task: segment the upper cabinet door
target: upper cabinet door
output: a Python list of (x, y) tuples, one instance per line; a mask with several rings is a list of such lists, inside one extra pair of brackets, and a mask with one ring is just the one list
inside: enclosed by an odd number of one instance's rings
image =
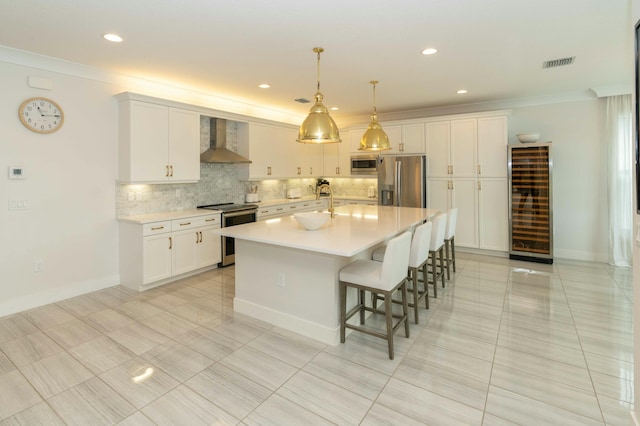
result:
[(497, 117), (478, 118), (478, 175), (481, 177), (507, 177), (507, 146), (508, 142), (507, 127), (507, 116), (495, 116)]
[(448, 177), (450, 174), (450, 146), (451, 130), (450, 121), (443, 121), (441, 122), (431, 122), (426, 124), (426, 136), (427, 150), (428, 172), (429, 176), (436, 177)]
[(477, 119), (465, 119), (461, 120), (451, 120), (451, 160), (452, 174), (459, 177), (475, 177), (477, 174)]
[(192, 111), (170, 108), (169, 111), (169, 123), (168, 127), (169, 139), (169, 162), (172, 181), (196, 181), (200, 179), (200, 117), (198, 113)]
[(199, 152), (200, 148), (200, 129), (199, 116), (197, 112), (173, 108), (153, 103), (127, 99), (120, 101), (119, 146), (119, 178), (121, 182), (136, 183), (161, 183), (194, 182), (199, 180), (200, 174)]
[(168, 148), (168, 108), (160, 105), (134, 101), (121, 104), (120, 138), (121, 142), (120, 153), (120, 179), (129, 182), (150, 182), (167, 181), (169, 177)]

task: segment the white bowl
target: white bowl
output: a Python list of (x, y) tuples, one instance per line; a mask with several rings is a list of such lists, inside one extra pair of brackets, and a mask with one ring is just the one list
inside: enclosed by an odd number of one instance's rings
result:
[(540, 135), (539, 133), (536, 133), (532, 134), (517, 134), (517, 136), (520, 142), (525, 143), (530, 143), (535, 142), (539, 139)]
[(294, 214), (294, 218), (307, 230), (316, 230), (320, 228), (329, 221), (330, 217), (330, 213), (314, 212), (302, 212)]

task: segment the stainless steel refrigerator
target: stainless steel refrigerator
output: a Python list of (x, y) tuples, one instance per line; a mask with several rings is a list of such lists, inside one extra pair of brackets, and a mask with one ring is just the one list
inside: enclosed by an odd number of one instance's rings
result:
[(378, 204), (405, 207), (414, 207), (427, 208), (427, 203), (426, 178), (427, 174), (426, 165), (426, 156), (422, 155), (403, 156), (393, 156), (380, 156), (378, 159)]

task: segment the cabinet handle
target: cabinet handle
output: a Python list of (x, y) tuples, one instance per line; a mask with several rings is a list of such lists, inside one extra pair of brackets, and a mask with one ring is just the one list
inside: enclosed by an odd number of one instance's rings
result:
[(160, 226), (156, 227), (152, 227), (151, 230), (156, 231), (154, 230), (159, 230), (164, 229), (164, 226)]
[(481, 173), (481, 167), (479, 164), (477, 167), (477, 174), (480, 175)]
[(203, 241), (203, 236), (202, 231), (199, 232), (200, 236), (200, 243), (204, 242)]
[(200, 241), (200, 239), (199, 232), (195, 232), (196, 238), (196, 243), (197, 245)]
[(214, 218), (210, 219), (205, 219), (205, 222), (212, 222), (216, 220), (217, 219)]
[(277, 208), (276, 211), (281, 211), (284, 209), (282, 208)]
[(340, 167), (336, 167), (336, 174), (339, 175), (340, 173)]
[(267, 169), (267, 175), (269, 175), (269, 177), (272, 173), (271, 166), (268, 166)]
[(296, 206), (291, 206), (288, 208), (292, 209), (296, 209), (298, 207)]
[(186, 226), (191, 224), (191, 222), (187, 222), (185, 223), (180, 223), (179, 227), (180, 226)]
[(301, 167), (297, 167), (297, 174), (300, 175), (301, 175)]
[(174, 166), (170, 165), (170, 177), (173, 177), (173, 167)]
[(481, 190), (481, 183), (482, 182), (478, 181), (478, 190)]
[(404, 143), (400, 143), (400, 151), (403, 152), (404, 152)]
[(310, 174), (313, 175), (313, 169), (314, 168), (310, 167)]
[(169, 248), (171, 251), (172, 247), (172, 237), (169, 237)]
[(166, 165), (166, 177), (169, 177), (169, 165)]

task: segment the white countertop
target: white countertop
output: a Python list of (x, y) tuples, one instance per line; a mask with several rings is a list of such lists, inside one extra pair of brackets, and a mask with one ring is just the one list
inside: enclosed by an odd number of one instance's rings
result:
[(220, 214), (221, 210), (195, 209), (181, 210), (183, 211), (165, 212), (131, 216), (121, 216), (117, 218), (119, 221), (142, 224), (165, 221), (167, 220), (186, 219), (184, 218), (207, 216), (213, 214)]
[(216, 230), (219, 234), (245, 240), (342, 256), (350, 257), (378, 244), (419, 223), (436, 215), (440, 210), (416, 208), (384, 206), (350, 205), (336, 208), (336, 216), (320, 229), (313, 231), (307, 231), (291, 216), (235, 226)]

